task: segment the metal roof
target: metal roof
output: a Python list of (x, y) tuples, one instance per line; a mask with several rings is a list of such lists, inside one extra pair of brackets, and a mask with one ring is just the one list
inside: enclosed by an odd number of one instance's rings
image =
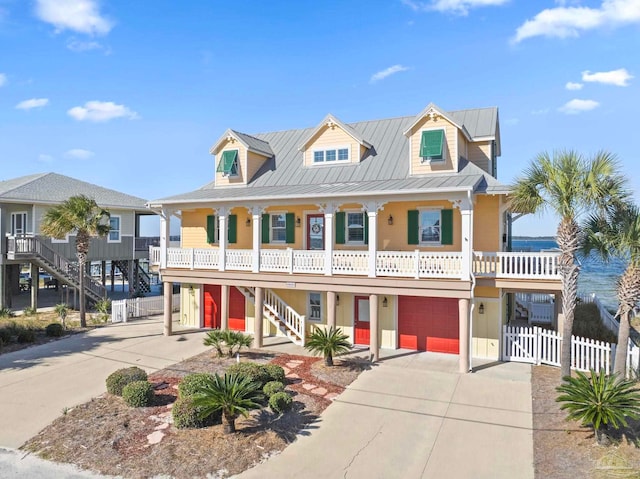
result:
[(0, 182), (0, 203), (19, 203), (58, 204), (73, 196), (82, 194), (94, 199), (101, 207), (138, 210), (144, 211), (146, 200), (69, 177), (55, 173), (42, 173), (6, 180)]
[(302, 151), (303, 151), (311, 140), (324, 126), (328, 126), (332, 124), (337, 125), (344, 131), (359, 143), (367, 148), (371, 148), (372, 145), (356, 130), (350, 126), (344, 123), (332, 114), (328, 114), (304, 139), (302, 144), (297, 148)]
[[(347, 126), (372, 144), (359, 163), (306, 167), (303, 163), (303, 153), (298, 149), (318, 127), (257, 134), (253, 137), (268, 143), (274, 153), (273, 157), (265, 161), (248, 185), (218, 188), (213, 181), (195, 191), (150, 202), (154, 205), (192, 201), (220, 201), (226, 199), (242, 199), (300, 197), (315, 195), (320, 198), (329, 194), (346, 194), (357, 191), (360, 195), (375, 192), (400, 192), (423, 188), (458, 188), (463, 184), (473, 184), (474, 189), (484, 184), (487, 192), (501, 193), (505, 187), (481, 169), (471, 163), (460, 161), (458, 173), (432, 174), (419, 177), (409, 175), (409, 139), (402, 134), (416, 119), (414, 116), (351, 123)], [(464, 127), (472, 138), (488, 139), (496, 136), (498, 118), (497, 107), (447, 112), (448, 117)], [(464, 177), (474, 177), (469, 183)]]
[(249, 150), (260, 154), (267, 157), (273, 157), (273, 152), (269, 144), (264, 141), (247, 134), (236, 131), (228, 128), (225, 132), (210, 149), (210, 154), (216, 154), (216, 153), (224, 142), (231, 136), (236, 138), (243, 146)]

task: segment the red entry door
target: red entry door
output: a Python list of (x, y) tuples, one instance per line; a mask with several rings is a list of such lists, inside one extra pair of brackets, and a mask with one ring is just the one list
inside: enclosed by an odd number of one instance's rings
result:
[(306, 243), (306, 248), (309, 250), (324, 250), (324, 214), (311, 214), (306, 216), (306, 236), (307, 234)]
[(354, 343), (360, 345), (370, 345), (370, 318), (369, 297), (365, 296), (355, 296), (354, 301), (355, 301), (354, 322)]
[(220, 304), (221, 294), (221, 289), (220, 285), (204, 285), (204, 296), (203, 327), (208, 328), (220, 328), (221, 326)]
[(246, 327), (245, 320), (246, 319), (245, 312), (245, 296), (235, 287), (231, 286), (229, 289), (229, 329), (233, 330), (244, 331)]

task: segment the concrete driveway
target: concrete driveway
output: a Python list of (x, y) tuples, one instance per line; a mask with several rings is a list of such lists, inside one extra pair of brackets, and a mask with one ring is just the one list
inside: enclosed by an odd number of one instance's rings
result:
[(306, 433), (279, 455), (237, 477), (243, 479), (271, 477), (288, 478), (440, 478), (456, 479), (509, 478), (530, 479), (534, 478), (533, 459), (530, 365), (515, 363), (491, 365), (472, 374), (461, 375), (457, 373), (457, 356), (420, 353), (384, 360), (375, 368), (362, 374), (323, 414), (318, 422), (310, 427)]
[(105, 380), (108, 375), (121, 367), (138, 366), (150, 372), (160, 369), (197, 354), (207, 349), (202, 343), (203, 333), (176, 334), (170, 337), (162, 336), (162, 318), (106, 326), (57, 341), (0, 356), (0, 446), (17, 448), (59, 416), (64, 409), (83, 403), (105, 392)]

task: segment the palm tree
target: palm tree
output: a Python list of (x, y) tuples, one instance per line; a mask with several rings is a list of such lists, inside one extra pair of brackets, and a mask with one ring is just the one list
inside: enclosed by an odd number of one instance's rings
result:
[(253, 382), (249, 376), (226, 374), (222, 377), (216, 374), (212, 377), (204, 378), (201, 385), (193, 395), (195, 407), (201, 408), (199, 413), (200, 419), (205, 418), (218, 411), (222, 412), (224, 434), (235, 433), (235, 420), (241, 415), (247, 418), (249, 410), (260, 408), (261, 389), (260, 384)]
[(581, 246), (581, 230), (577, 221), (586, 211), (603, 210), (628, 195), (624, 188), (625, 180), (619, 172), (615, 158), (612, 154), (601, 151), (591, 158), (585, 159), (579, 153), (572, 150), (556, 152), (551, 156), (545, 152), (538, 155), (532, 162), (522, 177), (517, 179), (510, 196), (510, 207), (513, 212), (527, 214), (552, 210), (560, 219), (556, 239), (560, 251), (559, 266), (563, 287), (562, 306), (564, 316), (561, 358), (561, 374), (562, 378), (570, 376), (571, 351), (570, 347), (577, 294), (579, 267), (576, 261), (576, 254)]
[(574, 420), (580, 420), (584, 426), (593, 426), (595, 438), (599, 444), (605, 444), (608, 439), (606, 433), (610, 425), (616, 429), (622, 425), (627, 426), (627, 418), (637, 419), (640, 415), (640, 392), (635, 382), (623, 378), (619, 380), (616, 374), (608, 376), (602, 371), (598, 373), (591, 369), (589, 378), (584, 372), (577, 372), (577, 377), (566, 377), (567, 381), (555, 389), (560, 393), (556, 400), (563, 403), (560, 409), (569, 411), (568, 418)]
[(344, 334), (340, 328), (335, 329), (333, 326), (326, 330), (316, 327), (308, 339), (304, 347), (311, 352), (315, 354), (319, 354), (323, 355), (327, 366), (333, 366), (333, 356), (342, 353), (348, 352), (351, 346), (348, 340), (348, 336)]
[(640, 300), (640, 212), (637, 206), (630, 204), (622, 204), (613, 210), (597, 216), (591, 216), (584, 227), (585, 237), (583, 252), (586, 256), (595, 251), (605, 262), (614, 257), (621, 258), (627, 262), (627, 267), (617, 282), (617, 294), (619, 305), (616, 315), (619, 319), (618, 339), (614, 365), (614, 372), (623, 378), (626, 374), (627, 350), (630, 332), (630, 320), (633, 309)]
[(41, 227), (42, 234), (62, 240), (69, 233), (76, 232), (76, 255), (78, 259), (79, 267), (78, 275), (79, 279), (80, 321), (82, 327), (86, 327), (84, 278), (86, 261), (92, 237), (104, 237), (109, 233), (110, 227), (109, 223), (110, 213), (98, 206), (95, 200), (83, 195), (79, 195), (71, 197), (59, 205), (53, 207), (45, 213)]

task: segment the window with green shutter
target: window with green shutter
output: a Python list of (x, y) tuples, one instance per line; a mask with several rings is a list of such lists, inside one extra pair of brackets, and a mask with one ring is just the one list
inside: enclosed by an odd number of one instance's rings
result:
[(335, 244), (345, 244), (345, 212), (335, 212), (335, 229), (336, 227), (335, 236)]
[(286, 236), (285, 240), (287, 244), (295, 243), (295, 217), (294, 213), (286, 213), (285, 217), (286, 219)]
[(417, 245), (420, 243), (419, 236), (419, 210), (408, 210), (408, 222), (407, 220), (408, 227), (408, 245)]
[(207, 218), (206, 228), (207, 240), (207, 244), (212, 244), (217, 243), (217, 237), (216, 233), (217, 227), (217, 219), (216, 215), (208, 215)]
[(216, 171), (223, 174), (223, 176), (237, 176), (238, 172), (238, 150), (223, 151), (219, 162)]
[(425, 160), (444, 160), (444, 129), (437, 129), (435, 130), (427, 130), (422, 132), (420, 151), (420, 156)]
[(453, 209), (442, 209), (441, 212), (441, 244), (446, 245), (453, 245)]
[(267, 245), (270, 241), (270, 215), (268, 214), (263, 214), (262, 217), (262, 231), (261, 229), (262, 243)]
[(237, 243), (237, 215), (229, 215), (228, 218), (228, 243), (231, 244)]
[(449, 245), (453, 244), (453, 210), (449, 209), (438, 210), (436, 209), (425, 209), (409, 211), (408, 220), (408, 244), (416, 244), (428, 246), (438, 244), (445, 245)]

